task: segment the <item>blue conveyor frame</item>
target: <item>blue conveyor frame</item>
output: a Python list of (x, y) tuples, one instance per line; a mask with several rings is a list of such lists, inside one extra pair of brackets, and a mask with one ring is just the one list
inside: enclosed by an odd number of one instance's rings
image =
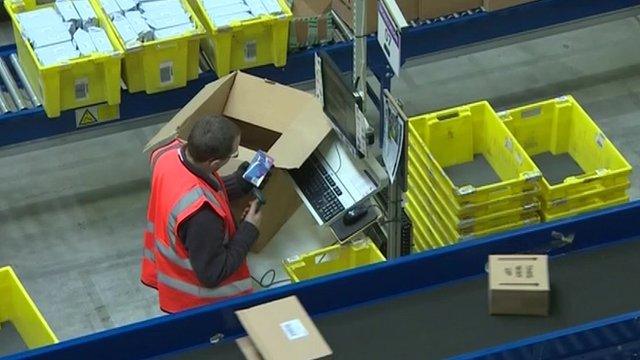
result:
[[(266, 291), (173, 315), (161, 317), (90, 335), (10, 356), (6, 359), (141, 359), (169, 354), (208, 344), (212, 336), (223, 334), (226, 341), (245, 335), (234, 311), (295, 294), (313, 317), (346, 310), (368, 303), (384, 301), (416, 291), (420, 291), (479, 276), (484, 273), (488, 255), (530, 252), (547, 253), (552, 257), (607, 245), (640, 236), (637, 220), (640, 216), (640, 202), (632, 202), (622, 206), (570, 219), (537, 225), (520, 230), (462, 243), (452, 246), (405, 257), (374, 265)], [(594, 359), (612, 355), (614, 359), (640, 348), (640, 311), (619, 316), (470, 354), (462, 354), (459, 358), (504, 359), (552, 359), (595, 354)], [(560, 242), (554, 234), (575, 235), (573, 242)]]

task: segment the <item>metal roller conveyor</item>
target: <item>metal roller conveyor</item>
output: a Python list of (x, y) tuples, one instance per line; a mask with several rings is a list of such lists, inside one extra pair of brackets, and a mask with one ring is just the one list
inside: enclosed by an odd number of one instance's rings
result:
[(3, 58), (0, 57), (0, 75), (16, 107), (17, 111), (24, 109), (27, 107), (25, 104), (19, 91), (18, 85), (16, 83), (13, 77), (9, 68)]
[(33, 107), (37, 107), (41, 105), (41, 103), (39, 99), (36, 95), (26, 77), (18, 61), (17, 55), (14, 53), (10, 55), (10, 59), (13, 67), (28, 95), (31, 103)]

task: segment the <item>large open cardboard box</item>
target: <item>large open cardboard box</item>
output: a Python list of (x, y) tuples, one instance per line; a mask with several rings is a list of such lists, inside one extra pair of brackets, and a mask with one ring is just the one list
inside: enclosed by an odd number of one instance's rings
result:
[[(260, 228), (260, 237), (252, 248), (252, 252), (258, 252), (269, 242), (300, 205), (300, 200), (293, 187), (293, 182), (284, 169), (298, 168), (310, 155), (329, 132), (332, 127), (323, 112), (321, 104), (311, 94), (240, 72), (236, 72), (223, 77), (216, 81), (207, 85), (156, 134), (144, 147), (147, 152), (172, 141), (177, 137), (186, 140), (195, 122), (208, 114), (222, 114), (235, 120), (242, 130), (242, 137), (239, 157), (225, 166), (219, 173), (223, 175), (233, 172), (242, 161), (250, 161), (256, 150), (262, 149), (275, 159), (275, 167), (269, 181), (264, 190), (267, 203), (263, 208), (263, 219)], [(247, 205), (250, 197), (232, 204), (236, 218)]]

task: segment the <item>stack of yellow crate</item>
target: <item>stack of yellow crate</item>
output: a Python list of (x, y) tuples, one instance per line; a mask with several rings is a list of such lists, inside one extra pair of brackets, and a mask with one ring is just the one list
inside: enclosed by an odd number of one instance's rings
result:
[(630, 184), (631, 166), (572, 96), (565, 96), (499, 113), (504, 123), (524, 149), (542, 171), (541, 188), (541, 214), (545, 221), (578, 214), (626, 202), (630, 199), (627, 193)]
[[(457, 243), (457, 241), (540, 222), (538, 201), (540, 172), (535, 165), (487, 102), (479, 102), (448, 110), (419, 116), (409, 119), (408, 152), (408, 186), (406, 210), (413, 223), (413, 237), (416, 250), (421, 251)], [(460, 176), (453, 176), (455, 172), (467, 178), (479, 169), (475, 164), (482, 165), (491, 172), (491, 179), (475, 182), (468, 179), (460, 180)]]

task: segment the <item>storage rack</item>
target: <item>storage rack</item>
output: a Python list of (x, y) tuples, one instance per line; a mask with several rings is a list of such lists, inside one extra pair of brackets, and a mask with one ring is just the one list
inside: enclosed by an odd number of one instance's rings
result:
[[(240, 325), (227, 317), (233, 310), (254, 305), (292, 294), (297, 294), (313, 316), (350, 307), (363, 302), (392, 296), (420, 288), (435, 286), (477, 275), (487, 254), (497, 251), (513, 252), (542, 248), (552, 256), (638, 235), (632, 225), (640, 212), (640, 202), (633, 202), (614, 209), (498, 235), (476, 242), (461, 244), (403, 259), (398, 259), (366, 269), (361, 269), (242, 298), (167, 318), (155, 319), (10, 357), (16, 359), (30, 356), (55, 359), (108, 356), (103, 351), (108, 348), (111, 355), (122, 354), (135, 358), (159, 355), (203, 344), (211, 338), (217, 340), (213, 328), (229, 337), (243, 334)], [(435, 23), (414, 25), (403, 33), (404, 60), (419, 58), (423, 61), (434, 61), (636, 15), (640, 14), (640, 0), (539, 0), (528, 4), (491, 13), (480, 13)], [(64, 112), (60, 118), (48, 120), (40, 107), (2, 114), (0, 118), (0, 147), (78, 131), (74, 111)], [(207, 70), (185, 88), (153, 95), (123, 93), (119, 119), (105, 124), (121, 124), (128, 128), (144, 122), (134, 120), (180, 108), (205, 85), (217, 77)], [(606, 330), (610, 326), (618, 326), (622, 323), (636, 325), (638, 313), (630, 313), (621, 316), (477, 353), (481, 356), (521, 354), (524, 348), (533, 353), (540, 347), (569, 335)], [(299, 84), (313, 79), (313, 49), (290, 55), (284, 69), (268, 66), (247, 70), (252, 74), (286, 84)], [(380, 94), (391, 87), (391, 74), (373, 36), (368, 41), (368, 65), (380, 83)], [(623, 349), (638, 349), (638, 337), (608, 335), (607, 342), (587, 345), (604, 353), (620, 351), (622, 344), (631, 344)], [(349, 41), (323, 47), (344, 70), (351, 69), (352, 45)], [(564, 244), (549, 240), (550, 235), (579, 231), (587, 235), (580, 243)], [(16, 49), (9, 46), (0, 49), (0, 57), (7, 59)], [(438, 271), (445, 260), (455, 270), (445, 273)], [(423, 270), (425, 277), (409, 276), (408, 271)], [(188, 329), (179, 337), (172, 336), (177, 328)], [(344, 298), (335, 293), (337, 286), (345, 291)], [(156, 347), (139, 347), (141, 343), (156, 344)], [(392, 190), (397, 197), (402, 188), (398, 187)]]

